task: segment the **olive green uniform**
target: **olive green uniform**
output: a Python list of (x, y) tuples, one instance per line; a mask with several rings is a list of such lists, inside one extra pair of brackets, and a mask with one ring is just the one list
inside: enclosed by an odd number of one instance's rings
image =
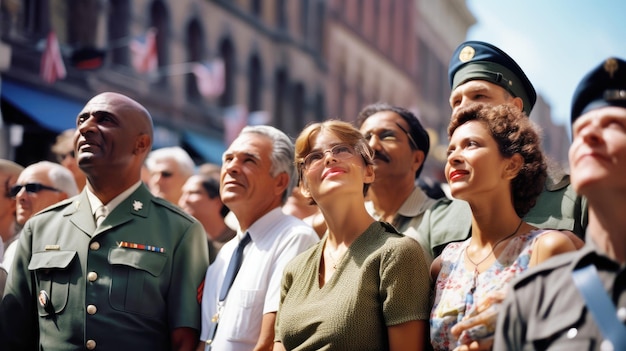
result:
[[(583, 239), (587, 222), (586, 203), (581, 197), (577, 196), (569, 182), (569, 176), (565, 176), (559, 183), (554, 184), (548, 180), (545, 188), (538, 198), (536, 204), (523, 219), (527, 222), (539, 228), (546, 229), (568, 230)], [(419, 236), (427, 240), (433, 257), (437, 257), (449, 242), (466, 240), (470, 234), (472, 218), (471, 208), (467, 202), (460, 200), (441, 199), (426, 212), (418, 229)]]
[(53, 206), (33, 217), (27, 222), (20, 237), (12, 272), (9, 277), (0, 309), (1, 340), (10, 350), (64, 350), (97, 349), (121, 351), (126, 350), (171, 350), (170, 334), (174, 328), (187, 327), (200, 330), (200, 306), (197, 293), (208, 265), (206, 238), (203, 228), (197, 221), (166, 201), (152, 196), (143, 184), (111, 212), (100, 226), (96, 228), (86, 191), (75, 197)]

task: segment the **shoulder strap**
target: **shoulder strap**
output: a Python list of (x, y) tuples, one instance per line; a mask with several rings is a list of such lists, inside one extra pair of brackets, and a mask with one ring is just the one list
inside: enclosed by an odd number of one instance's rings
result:
[(612, 343), (615, 350), (626, 350), (626, 327), (617, 317), (615, 306), (607, 294), (603, 285), (598, 276), (596, 267), (592, 264), (578, 269), (573, 272), (573, 279), (576, 286), (584, 298), (587, 306), (591, 313), (602, 334)]

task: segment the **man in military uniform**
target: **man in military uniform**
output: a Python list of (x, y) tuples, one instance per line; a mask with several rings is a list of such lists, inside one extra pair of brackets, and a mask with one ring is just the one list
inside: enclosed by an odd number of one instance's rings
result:
[(609, 58), (586, 75), (579, 84), (574, 94), (571, 113), (573, 141), (569, 151), (569, 160), (572, 171), (572, 185), (576, 191), (587, 198), (589, 218), (586, 237), (586, 244), (581, 250), (559, 256), (532, 270), (512, 284), (513, 288), (505, 300), (499, 317), (494, 347), (497, 350), (626, 350), (626, 238), (624, 234), (626, 219), (624, 212), (626, 205), (626, 163), (626, 63), (623, 59)]
[(32, 217), (23, 228), (12, 269), (0, 308), (0, 325), (3, 350), (77, 350), (81, 349), (126, 350), (194, 350), (200, 326), (200, 305), (198, 293), (208, 262), (205, 234), (200, 223), (169, 202), (154, 197), (140, 180), (141, 167), (152, 145), (153, 126), (151, 117), (147, 110), (134, 100), (118, 93), (103, 93), (91, 98), (77, 118), (77, 130), (74, 137), (75, 154), (80, 167), (87, 176), (87, 185), (82, 193), (47, 209)]
[[(493, 45), (478, 41), (467, 41), (458, 46), (449, 64), (449, 81), (451, 88), (450, 105), (454, 110), (471, 103), (480, 103), (493, 105), (511, 104), (519, 108), (529, 115), (536, 101), (536, 93), (531, 83), (517, 63), (507, 54)], [(569, 176), (564, 171), (555, 169), (549, 165), (545, 189), (538, 199), (536, 204), (523, 219), (536, 227), (569, 231), (582, 239), (586, 222), (586, 210), (582, 199), (576, 195), (569, 183)], [(421, 225), (418, 229), (419, 235), (429, 242), (434, 257), (438, 256), (447, 243), (466, 239), (470, 235), (471, 219), (471, 210), (465, 201), (442, 199), (425, 213)], [(581, 246), (583, 241), (571, 236), (577, 246)]]

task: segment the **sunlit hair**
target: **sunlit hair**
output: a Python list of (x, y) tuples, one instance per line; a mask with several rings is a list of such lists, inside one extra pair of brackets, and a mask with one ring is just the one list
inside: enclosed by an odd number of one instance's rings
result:
[(243, 128), (238, 137), (244, 134), (252, 133), (262, 135), (268, 138), (272, 141), (272, 152), (270, 157), (271, 163), (270, 173), (273, 177), (283, 172), (285, 172), (289, 177), (289, 184), (285, 190), (282, 197), (282, 203), (284, 204), (291, 193), (292, 189), (297, 183), (296, 172), (293, 165), (294, 149), (292, 141), (285, 133), (274, 127), (265, 125), (257, 125), (253, 126), (247, 126)]
[(73, 150), (73, 140), (76, 129), (70, 129), (65, 130), (57, 135), (55, 143), (52, 145), (51, 150), (54, 153), (58, 155), (63, 155)]
[[(219, 179), (216, 179), (213, 177), (205, 175), (198, 175), (201, 181), (201, 185), (206, 192), (208, 197), (212, 199), (218, 198), (221, 202), (220, 195), (220, 184)], [(221, 216), (224, 217), (228, 214), (229, 210), (223, 203), (220, 212)]]
[(179, 167), (180, 172), (185, 176), (188, 177), (195, 173), (195, 165), (193, 160), (187, 152), (182, 148), (178, 146), (174, 146), (170, 147), (165, 147), (153, 150), (148, 155), (145, 163), (149, 170), (153, 170), (159, 161), (168, 160), (174, 160)]
[(73, 174), (66, 168), (56, 163), (48, 161), (40, 161), (31, 165), (26, 168), (33, 169), (31, 168), (41, 169), (39, 168), (47, 169), (47, 174), (52, 186), (64, 193), (69, 197), (77, 195), (79, 191), (76, 184)]
[(523, 217), (535, 204), (537, 198), (543, 189), (547, 175), (546, 162), (541, 148), (538, 128), (520, 109), (508, 104), (494, 106), (479, 104), (473, 104), (459, 110), (454, 114), (448, 127), (448, 133), (449, 139), (459, 126), (474, 120), (483, 122), (498, 145), (500, 153), (504, 158), (509, 158), (516, 154), (520, 154), (524, 161), (523, 165), (516, 177), (511, 181), (511, 188), (513, 204), (518, 216)]
[[(301, 181), (302, 179), (304, 158), (311, 152), (316, 138), (323, 132), (327, 132), (337, 137), (341, 142), (351, 146), (360, 154), (365, 166), (373, 165), (373, 151), (359, 130), (349, 123), (337, 120), (328, 120), (323, 122), (310, 124), (302, 131), (296, 140), (295, 145), (295, 162)], [(369, 187), (370, 183), (364, 183), (363, 190), (364, 197)]]
[(10, 198), (9, 192), (10, 188), (14, 184), (24, 168), (20, 165), (10, 160), (0, 159), (0, 174), (7, 176), (6, 180), (4, 184), (0, 184), (0, 186), (4, 186), (4, 189), (2, 189), (2, 193), (0, 196), (4, 195), (5, 197)]

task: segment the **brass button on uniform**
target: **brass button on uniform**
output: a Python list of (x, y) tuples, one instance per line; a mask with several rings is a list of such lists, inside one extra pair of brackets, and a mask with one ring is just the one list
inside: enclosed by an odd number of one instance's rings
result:
[(94, 305), (88, 305), (87, 308), (87, 313), (91, 315), (94, 315), (97, 311), (97, 307)]
[(88, 340), (85, 345), (88, 350), (94, 350), (96, 348), (96, 344), (95, 340)]
[(100, 247), (100, 246), (99, 242), (92, 242), (89, 247), (90, 247), (91, 250), (95, 250), (94, 251), (99, 249)]
[(87, 274), (87, 278), (89, 282), (93, 282), (97, 280), (98, 276), (97, 273), (92, 271)]
[(622, 307), (617, 310), (617, 315), (618, 319), (622, 321), (622, 323), (626, 322), (626, 307)]

